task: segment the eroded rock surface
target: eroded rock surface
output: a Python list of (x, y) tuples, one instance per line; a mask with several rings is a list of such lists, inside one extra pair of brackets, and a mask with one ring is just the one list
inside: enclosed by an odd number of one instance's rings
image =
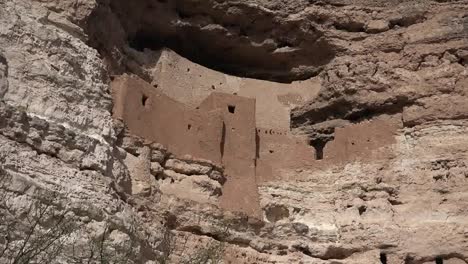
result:
[[(53, 208), (66, 214), (67, 221), (79, 223), (80, 229), (72, 232), (83, 249), (90, 237), (107, 237), (110, 253), (130, 242), (134, 249), (125, 263), (182, 263), (202, 249), (223, 244), (222, 257), (224, 263), (372, 263), (408, 264), (468, 262), (467, 221), (468, 131), (468, 5), (468, 1), (349, 1), (345, 0), (297, 1), (256, 0), (242, 1), (148, 0), (42, 1), (0, 0), (0, 178), (0, 199), (0, 219), (27, 223), (27, 208), (36, 201), (45, 201), (48, 194), (54, 193)], [(246, 167), (223, 167), (219, 163), (171, 152), (172, 147), (140, 137), (120, 120), (113, 119), (111, 81), (123, 73), (137, 75), (151, 87), (165, 91), (173, 100), (190, 88), (190, 94), (178, 101), (194, 107), (214, 90), (257, 100), (256, 123), (249, 129), (258, 145), (267, 147), (246, 153)], [(225, 211), (226, 198), (233, 204), (251, 190), (255, 191), (257, 214)], [(240, 175), (248, 167), (256, 178), (238, 182), (229, 175)], [(237, 183), (228, 196), (222, 190)], [(13, 236), (19, 244), (25, 239), (18, 233)], [(233, 146), (227, 157), (238, 158)], [(1, 237), (0, 249), (9, 241)], [(277, 114), (279, 121), (267, 120)], [(64, 256), (61, 263), (73, 261)], [(170, 85), (178, 85), (172, 94)], [(293, 146), (305, 144), (299, 151)], [(46, 223), (40, 229), (49, 230)]]

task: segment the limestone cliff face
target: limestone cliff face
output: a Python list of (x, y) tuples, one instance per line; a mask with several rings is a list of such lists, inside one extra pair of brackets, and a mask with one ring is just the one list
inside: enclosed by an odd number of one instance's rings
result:
[[(46, 202), (69, 221), (81, 226), (60, 242), (86, 247), (87, 242), (108, 236), (110, 252), (119, 252), (120, 246), (130, 243), (132, 251), (113, 263), (181, 263), (212, 245), (222, 245), (221, 259), (226, 263), (385, 263), (393, 264), (468, 263), (468, 1), (369, 1), (325, 0), (321, 1), (233, 0), (81, 0), (0, 0), (0, 233), (0, 252), (7, 245), (21, 245), (25, 238), (22, 228), (3, 236), (9, 229), (1, 225), (10, 219), (27, 226), (27, 209), (37, 201)], [(256, 144), (262, 146), (250, 161), (256, 178), (238, 182), (229, 176), (240, 171), (216, 162), (171, 151), (172, 147), (142, 136), (123, 120), (115, 120), (115, 107), (122, 103), (113, 97), (111, 84), (121, 75), (134, 77), (172, 99), (195, 109), (213, 91), (256, 99)], [(254, 190), (256, 214), (225, 210), (226, 196), (232, 204)], [(65, 254), (53, 261), (72, 264), (72, 257)], [(50, 230), (50, 222), (44, 221), (37, 230)], [(145, 95), (140, 100), (144, 107), (149, 97)], [(9, 256), (1, 254), (0, 263)], [(54, 200), (44, 199), (52, 193)]]

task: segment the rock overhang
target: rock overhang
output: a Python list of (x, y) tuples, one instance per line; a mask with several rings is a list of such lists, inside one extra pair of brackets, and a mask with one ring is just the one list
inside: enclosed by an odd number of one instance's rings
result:
[(336, 50), (318, 24), (306, 17), (285, 19), (281, 11), (275, 11), (250, 3), (206, 1), (140, 1), (114, 1), (110, 3), (102, 0), (96, 13), (105, 13), (114, 20), (113, 26), (119, 34), (113, 33), (114, 40), (96, 39), (111, 34), (107, 32), (97, 32), (98, 26), (93, 28), (99, 19), (92, 20), (89, 26), (93, 44), (102, 48), (101, 42), (110, 41), (116, 42), (112, 46), (127, 45), (139, 51), (146, 49), (156, 50), (166, 47), (197, 63), (216, 70), (241, 77), (249, 77), (286, 83), (310, 78), (319, 74), (325, 65), (334, 58)]

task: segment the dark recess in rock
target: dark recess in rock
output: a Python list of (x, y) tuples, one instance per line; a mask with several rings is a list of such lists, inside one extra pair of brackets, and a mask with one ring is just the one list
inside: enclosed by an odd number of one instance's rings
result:
[[(223, 2), (219, 3), (209, 0), (194, 6), (194, 2), (186, 0), (157, 2), (147, 0), (127, 1), (114, 1), (110, 3), (100, 0), (100, 7), (95, 11), (101, 18), (112, 17), (113, 24), (105, 27), (117, 27), (113, 30), (105, 29), (99, 19), (91, 19), (88, 26), (88, 33), (91, 37), (90, 44), (95, 47), (114, 64), (119, 60), (111, 53), (116, 47), (121, 50), (127, 45), (138, 51), (155, 50), (165, 47), (172, 49), (187, 59), (212, 69), (236, 76), (255, 78), (287, 83), (298, 80), (303, 80), (317, 75), (335, 56), (336, 50), (323, 36), (323, 34), (312, 21), (305, 22), (279, 20), (274, 13), (255, 8), (244, 3)], [(119, 65), (119, 74), (129, 70), (123, 65)], [(239, 11), (235, 14), (225, 13), (231, 7)], [(114, 32), (121, 32), (120, 36)]]
[(383, 264), (387, 264), (387, 255), (384, 253), (380, 253), (380, 262)]

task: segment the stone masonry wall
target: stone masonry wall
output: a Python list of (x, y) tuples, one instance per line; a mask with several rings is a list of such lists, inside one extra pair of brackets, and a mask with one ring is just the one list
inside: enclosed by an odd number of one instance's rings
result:
[[(308, 142), (307, 138), (291, 134), (289, 130), (281, 130), (256, 128), (255, 112), (256, 107), (255, 100), (239, 96), (216, 92), (211, 93), (199, 106), (193, 108), (176, 101), (161, 93), (159, 89), (134, 76), (124, 75), (113, 80), (114, 108), (114, 117), (123, 121), (131, 133), (161, 143), (174, 153), (181, 155), (189, 155), (211, 161), (224, 166), (227, 181), (223, 186), (220, 204), (224, 209), (242, 212), (261, 218), (257, 186), (263, 182), (289, 179), (290, 172), (299, 171), (305, 169), (318, 170), (339, 164), (361, 159), (377, 159), (385, 157), (385, 147), (393, 144), (395, 135), (400, 119), (393, 117), (355, 124), (336, 129), (334, 139), (319, 149)], [(169, 188), (168, 192), (177, 192), (177, 188)], [(183, 193), (179, 191), (180, 197), (190, 197)]]

